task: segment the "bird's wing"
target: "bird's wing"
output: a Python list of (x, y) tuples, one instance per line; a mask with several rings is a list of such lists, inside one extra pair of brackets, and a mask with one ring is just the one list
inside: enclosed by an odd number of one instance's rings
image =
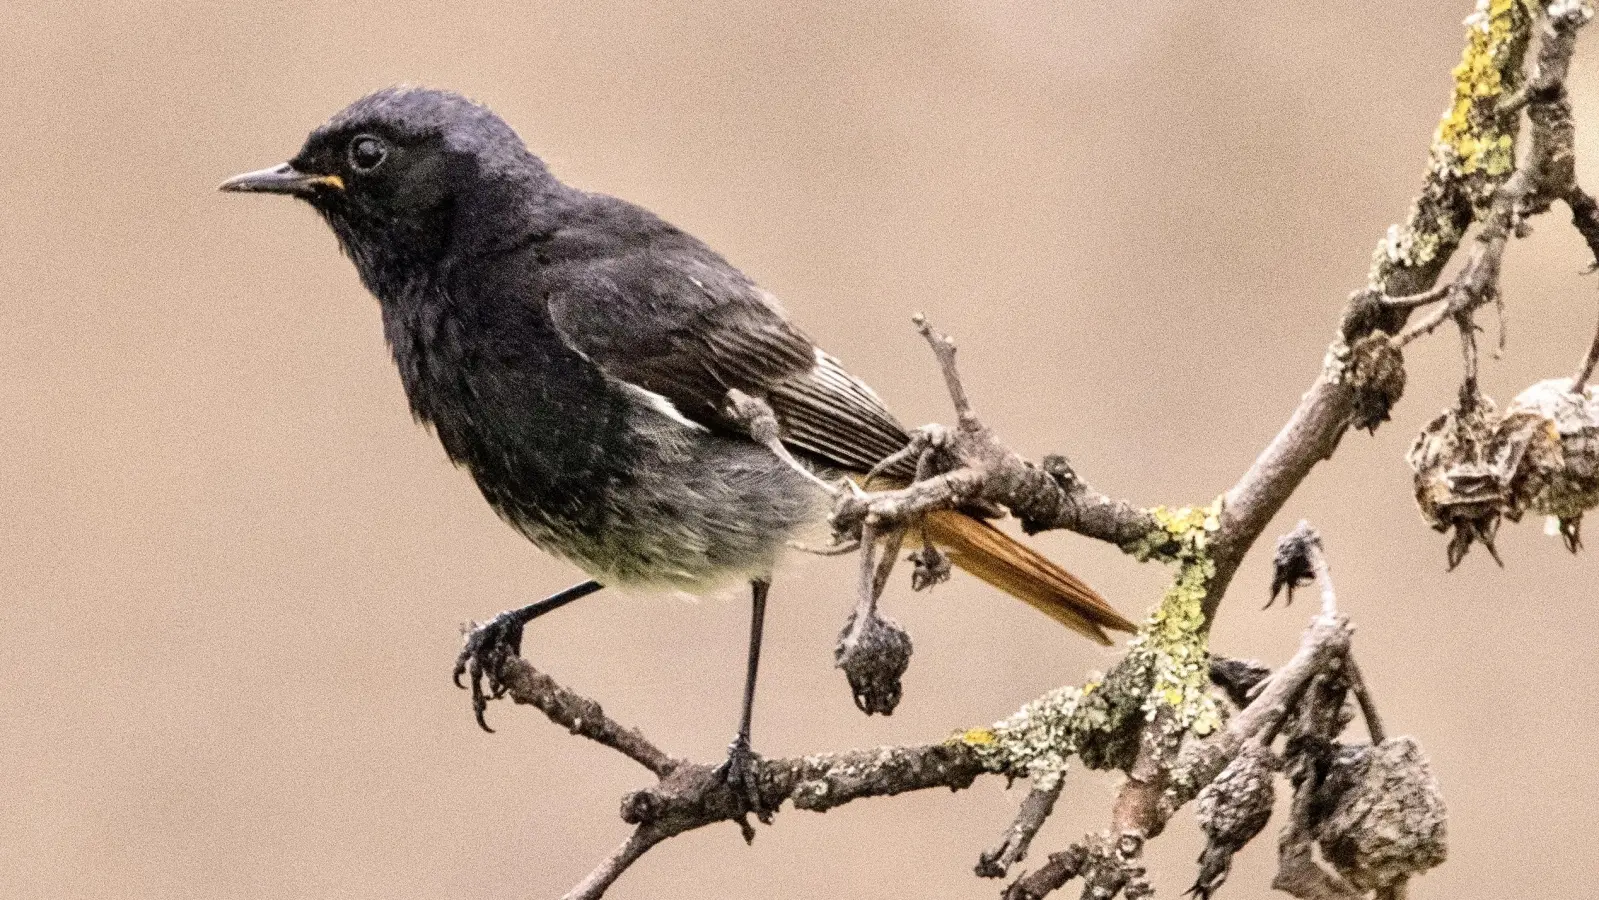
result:
[(725, 414), (730, 389), (766, 400), (777, 417), (783, 443), (828, 466), (862, 472), (904, 446), (908, 435), (867, 386), (788, 322), (777, 300), (692, 237), (669, 228), (649, 240), (588, 254), (566, 266), (557, 261), (545, 271), (546, 296), (551, 319), (565, 341), (614, 377), (664, 398), (683, 416), (715, 430), (739, 429)]
[[(655, 228), (647, 240), (617, 241), (607, 235), (577, 228), (571, 249), (551, 245), (543, 251), (542, 287), (552, 323), (567, 343), (616, 378), (661, 397), (689, 419), (715, 430), (743, 427), (725, 416), (729, 389), (767, 400), (778, 419), (783, 443), (825, 465), (862, 473), (905, 446), (908, 435), (869, 388), (788, 322), (776, 300), (701, 243), (630, 206), (611, 207), (608, 214), (637, 216), (632, 224)], [(998, 530), (957, 510), (938, 510), (924, 520), (925, 536), (951, 550), (951, 561), (1101, 643), (1109, 643), (1103, 627), (1132, 631), (1134, 627), (1080, 580)], [(907, 482), (914, 470), (903, 464), (885, 474)]]

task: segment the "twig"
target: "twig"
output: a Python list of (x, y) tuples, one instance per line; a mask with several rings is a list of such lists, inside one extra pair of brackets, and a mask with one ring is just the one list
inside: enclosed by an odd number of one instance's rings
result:
[(1322, 616), (1333, 617), (1337, 615), (1337, 598), (1325, 552), (1319, 534), (1302, 522), (1300, 526), (1305, 536), (1303, 541), (1304, 551), (1309, 563), (1309, 567), (1317, 582), (1322, 602)]
[(1082, 871), (1087, 861), (1089, 851), (1081, 844), (1074, 844), (1065, 850), (1050, 855), (1045, 865), (1012, 883), (1002, 894), (1002, 900), (1039, 900), (1063, 886)]
[(1386, 740), (1385, 732), (1374, 701), (1355, 661), (1352, 655), (1346, 655), (1343, 664), (1344, 676), (1361, 709), (1371, 743), (1379, 744)]
[(1572, 214), (1572, 223), (1587, 243), (1594, 259), (1588, 270), (1590, 273), (1599, 268), (1599, 202), (1574, 183), (1564, 198)]
[(670, 835), (649, 828), (638, 828), (620, 847), (604, 860), (587, 876), (561, 899), (563, 900), (598, 900), (621, 875), (650, 849)]
[(1581, 395), (1599, 362), (1599, 329), (1597, 329), (1584, 360), (1573, 379), (1570, 391), (1575, 394)]
[(1022, 804), (1014, 821), (1004, 834), (998, 845), (982, 853), (975, 868), (976, 874), (981, 877), (992, 878), (1004, 877), (1015, 863), (1023, 859), (1034, 837), (1052, 812), (1064, 786), (1065, 778), (1057, 778), (1052, 785), (1041, 789), (1035, 785)]
[(789, 547), (798, 551), (820, 556), (829, 557), (848, 555), (862, 548), (859, 539), (852, 539), (841, 543), (836, 543), (825, 546), (815, 546), (797, 541), (788, 542)]
[(1272, 883), (1272, 887), (1305, 900), (1360, 900), (1364, 895), (1340, 876), (1328, 871), (1317, 863), (1314, 855), (1317, 790), (1324, 772), (1325, 754), (1342, 726), (1341, 712), (1345, 699), (1344, 680), (1338, 675), (1325, 671), (1318, 674), (1311, 684), (1304, 704), (1296, 720), (1296, 731), (1289, 739), (1289, 746), (1301, 748), (1292, 759), (1289, 776), (1295, 787), (1288, 823), (1279, 837), (1279, 870)]
[[(1126, 548), (1137, 545), (1160, 525), (1150, 512), (1096, 492), (1080, 479), (1062, 456), (1050, 456), (1038, 467), (1010, 450), (973, 412), (956, 363), (954, 342), (931, 326), (920, 313), (913, 320), (935, 354), (960, 425), (954, 432), (933, 426), (917, 431), (908, 446), (879, 464), (872, 473), (894, 468), (913, 458), (917, 459), (917, 480), (900, 490), (852, 494), (838, 498), (831, 520), (838, 544), (853, 539), (869, 516), (882, 528), (908, 525), (930, 510), (972, 505), (1001, 507), (1016, 515), (1027, 533), (1063, 528)], [(936, 450), (958, 462), (936, 475), (927, 470)]]
[(974, 425), (977, 421), (955, 363), (956, 348), (953, 339), (933, 329), (923, 314), (918, 313), (913, 318), (913, 322), (931, 347), (939, 363), (959, 424), (963, 427)]
[(882, 593), (898, 559), (905, 535), (904, 528), (893, 528), (883, 539), (883, 547), (880, 559), (873, 573), (871, 583), (871, 594), (874, 603)]
[(581, 736), (618, 751), (658, 776), (666, 777), (682, 765), (684, 761), (668, 756), (636, 729), (622, 726), (605, 714), (599, 704), (560, 685), (518, 656), (505, 661), (500, 677), (507, 693), (515, 702), (534, 705), (554, 722)]
[(1398, 297), (1381, 296), (1377, 299), (1381, 305), (1391, 309), (1409, 311), (1445, 299), (1450, 291), (1450, 285), (1440, 285), (1413, 295)]

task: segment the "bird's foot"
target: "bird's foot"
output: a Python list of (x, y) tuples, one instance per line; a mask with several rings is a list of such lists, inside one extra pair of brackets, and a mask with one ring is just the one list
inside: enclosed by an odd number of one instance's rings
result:
[(477, 723), (488, 733), (495, 731), (486, 724), (485, 713), (488, 700), (501, 698), (508, 689), (502, 679), (503, 667), (512, 658), (519, 657), (524, 627), (527, 621), (525, 608), (501, 613), (487, 622), (475, 623), (465, 633), (463, 649), (458, 656), (452, 675), (457, 686), (464, 689), (468, 686), (462, 682), (462, 675), (470, 673), (473, 709)]
[[(740, 735), (729, 745), (728, 758), (714, 770), (714, 774), (733, 791), (746, 814), (753, 813), (762, 824), (770, 824), (772, 820), (772, 810), (766, 808), (761, 796), (760, 783), (760, 771), (763, 761), (751, 748), (747, 737)], [(741, 817), (739, 823), (746, 842), (753, 841), (755, 832), (746, 819)]]

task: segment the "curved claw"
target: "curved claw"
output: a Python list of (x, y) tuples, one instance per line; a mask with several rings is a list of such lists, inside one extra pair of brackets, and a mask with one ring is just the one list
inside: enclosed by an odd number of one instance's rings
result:
[[(488, 621), (477, 625), (468, 632), (452, 673), (452, 678), (457, 687), (467, 690), (467, 685), (462, 682), (462, 675), (469, 674), (475, 720), (484, 731), (494, 734), (494, 730), (486, 724), (485, 713), (488, 700), (503, 697), (509, 687), (501, 680), (502, 667), (510, 658), (520, 656), (520, 652), (524, 621), (513, 613), (503, 613)], [(488, 690), (483, 689), (486, 678)]]

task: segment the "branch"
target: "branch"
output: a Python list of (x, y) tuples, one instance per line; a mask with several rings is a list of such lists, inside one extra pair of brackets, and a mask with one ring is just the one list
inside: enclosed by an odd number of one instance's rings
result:
[[(624, 797), (621, 818), (637, 827), (632, 836), (566, 896), (566, 900), (594, 900), (647, 851), (665, 839), (723, 820), (740, 824), (747, 838), (754, 835), (746, 820), (744, 800), (718, 774), (715, 766), (688, 762), (665, 754), (638, 730), (621, 725), (608, 716), (597, 702), (571, 691), (518, 656), (505, 661), (500, 678), (507, 695), (517, 703), (532, 705), (570, 732), (622, 753), (659, 777), (659, 783)], [(970, 744), (957, 740), (938, 743), (857, 750), (760, 762), (758, 784), (764, 809), (775, 809), (787, 799), (797, 808), (820, 812), (859, 799), (937, 787), (962, 790), (988, 769)]]
[[(1147, 837), (1156, 836), (1175, 813), (1190, 802), (1232, 762), (1249, 741), (1271, 740), (1297, 706), (1313, 677), (1329, 672), (1348, 652), (1352, 629), (1333, 604), (1324, 608), (1305, 631), (1298, 651), (1284, 666), (1266, 680), (1253, 700), (1231, 720), (1226, 729), (1208, 740), (1191, 742), (1183, 747), (1150, 808), (1123, 809), (1121, 796), (1112, 828), (1051, 856), (1037, 871), (1021, 876), (1005, 893), (1006, 900), (1039, 900), (1081, 874), (1086, 878), (1085, 896), (1115, 896), (1111, 889), (1123, 890)], [(1118, 853), (1094, 853), (1092, 848), (1110, 840), (1110, 835), (1117, 835)], [(1088, 865), (1089, 859), (1097, 859), (1097, 865)]]
[(1588, 351), (1581, 365), (1573, 378), (1570, 390), (1573, 394), (1581, 395), (1599, 362), (1599, 329), (1597, 329)]
[(989, 878), (1001, 878), (1007, 875), (1012, 865), (1023, 859), (1034, 837), (1052, 812), (1064, 786), (1064, 779), (1058, 779), (1051, 785), (1043, 787), (1035, 785), (1023, 802), (1012, 825), (1005, 832), (999, 845), (982, 853), (975, 868), (977, 876)]
[(516, 703), (533, 705), (570, 732), (616, 750), (663, 779), (684, 765), (683, 761), (667, 755), (635, 729), (622, 726), (607, 716), (599, 704), (560, 685), (519, 656), (504, 661), (500, 678), (506, 692)]
[[(1219, 659), (1213, 678), (1253, 697), (1213, 738), (1178, 743), (1184, 731), (1165, 726), (1159, 713), (1154, 726), (1138, 729), (1138, 753), (1128, 766), (1129, 784), (1138, 783), (1151, 799), (1124, 790), (1115, 810), (1115, 827), (1051, 856), (1038, 871), (1020, 876), (1005, 892), (1006, 898), (1040, 898), (1080, 874), (1094, 896), (1144, 898), (1152, 894), (1141, 863), (1143, 845), (1250, 745), (1267, 745), (1293, 716), (1316, 678), (1334, 677), (1348, 656), (1351, 628), (1339, 613), (1318, 537), (1304, 524), (1283, 542), (1294, 547), (1278, 555), (1291, 570), (1312, 573), (1322, 583), (1323, 608), (1304, 633), (1299, 651), (1275, 674), (1254, 665)], [(1086, 759), (1114, 752), (1094, 742), (1115, 743), (1117, 732), (1103, 721), (1116, 715), (1107, 705), (1130, 695), (1115, 670), (1092, 692), (1066, 688), (1042, 697), (1008, 720), (936, 743), (875, 748), (761, 761), (756, 782), (763, 809), (774, 810), (788, 800), (797, 808), (820, 812), (860, 799), (940, 787), (959, 791), (984, 774), (1032, 775), (1035, 784), (999, 846), (982, 854), (978, 874), (1000, 878), (1023, 856), (1060, 795), (1063, 782), (1050, 762), (1059, 751), (1050, 737), (1076, 731), (1077, 751)], [(659, 777), (655, 784), (627, 795), (622, 802), (621, 817), (635, 828), (631, 836), (568, 894), (566, 900), (596, 900), (638, 859), (665, 839), (717, 822), (735, 822), (750, 839), (746, 799), (726, 783), (715, 766), (670, 757), (640, 732), (612, 720), (597, 703), (568, 689), (518, 656), (503, 662), (498, 681), (514, 702), (535, 706), (554, 723), (631, 758)], [(863, 565), (863, 588), (871, 588), (870, 568)], [(1084, 728), (1096, 721), (1105, 731)]]
[(642, 828), (635, 831), (622, 845), (563, 897), (563, 900), (598, 900), (619, 877), (651, 848), (668, 836), (661, 832)]
[[(1446, 295), (1449, 315), (1471, 310), (1493, 299), (1505, 245), (1526, 216), (1546, 210), (1552, 198), (1571, 198), (1577, 189), (1574, 174), (1574, 130), (1563, 86), (1575, 46), (1576, 32), (1587, 20), (1586, 6), (1559, 0), (1551, 5), (1541, 30), (1532, 95), (1539, 98), (1528, 103), (1529, 147), (1525, 160), (1499, 185), (1460, 172), (1460, 153), (1448, 142), (1453, 133), (1441, 124), (1434, 148), (1434, 164), (1402, 241), (1392, 233), (1380, 249), (1371, 287), (1379, 296), (1425, 295), (1456, 249), (1472, 216), (1474, 190), (1492, 198), (1470, 259)], [(1331, 457), (1347, 427), (1356, 421), (1357, 390), (1351, 383), (1351, 354), (1362, 338), (1375, 333), (1399, 334), (1410, 308), (1389, 306), (1374, 314), (1353, 300), (1345, 316), (1345, 332), (1329, 352), (1328, 363), (1278, 435), (1227, 495), (1215, 548), (1217, 574), (1206, 603), (1206, 618), (1213, 617), (1240, 562), (1263, 530), (1317, 463)], [(1431, 248), (1427, 255), (1416, 250), (1417, 245)]]
[[(1343, 725), (1343, 698), (1353, 690), (1374, 741), (1388, 745), (1375, 706), (1349, 653), (1350, 625), (1341, 617), (1319, 538), (1304, 525), (1287, 539), (1296, 568), (1287, 581), (1316, 579), (1324, 601), (1292, 659), (1263, 683), (1223, 728), (1210, 686), (1209, 629), (1244, 556), (1318, 461), (1331, 457), (1348, 427), (1376, 428), (1405, 384), (1401, 348), (1451, 320), (1460, 326), (1469, 372), (1474, 365), (1473, 313), (1498, 298), (1499, 272), (1509, 238), (1524, 232), (1526, 219), (1563, 199), (1599, 261), (1599, 205), (1575, 183), (1572, 115), (1564, 90), (1577, 30), (1591, 14), (1581, 0), (1553, 0), (1542, 21), (1531, 21), (1526, 3), (1496, 6), (1474, 18), (1453, 105), (1435, 134), (1427, 178), (1404, 226), (1395, 226), (1378, 248), (1367, 287), (1351, 297), (1319, 375), (1280, 431), (1243, 476), (1210, 509), (1142, 509), (1095, 491), (1058, 455), (1034, 465), (1011, 450), (978, 418), (956, 368), (954, 342), (917, 320), (936, 357), (957, 414), (956, 428), (923, 428), (891, 464), (916, 460), (917, 479), (901, 490), (841, 496), (831, 519), (838, 544), (864, 546), (859, 621), (840, 652), (863, 644), (901, 532), (929, 510), (956, 507), (1014, 513), (1028, 532), (1062, 528), (1114, 544), (1136, 557), (1176, 564), (1173, 584), (1116, 666), (1099, 682), (1048, 692), (1005, 721), (940, 742), (763, 761), (756, 776), (762, 809), (793, 805), (819, 812), (857, 799), (936, 787), (964, 789), (983, 773), (1033, 778), (1033, 789), (999, 845), (982, 855), (979, 874), (1002, 875), (1023, 855), (1060, 794), (1066, 759), (1127, 772), (1105, 831), (1085, 837), (1006, 889), (1009, 900), (1039, 899), (1080, 875), (1088, 897), (1139, 900), (1152, 894), (1142, 866), (1142, 847), (1235, 763), (1269, 757), (1272, 739), (1288, 731), (1296, 791), (1293, 819), (1281, 842), (1278, 886), (1303, 898), (1340, 900), (1360, 893), (1315, 862), (1312, 790), (1320, 778), (1308, 747), (1330, 748)], [(504, 660), (499, 679), (514, 701), (535, 705), (554, 722), (634, 759), (659, 781), (624, 798), (622, 816), (635, 833), (569, 895), (570, 900), (596, 899), (637, 859), (665, 838), (720, 821), (736, 822), (750, 839), (745, 802), (708, 766), (676, 759), (519, 658)], [(1435, 283), (1474, 223), (1480, 225), (1461, 273), (1446, 286)], [(1524, 111), (1530, 125), (1520, 165), (1511, 152), (1516, 121)], [(1539, 33), (1535, 70), (1522, 84), (1522, 57), (1535, 30)], [(870, 558), (880, 534), (892, 537), (881, 567)], [(1385, 897), (1403, 896), (1403, 875), (1376, 888)], [(920, 577), (935, 578), (940, 567), (934, 557), (917, 566)], [(1438, 306), (1407, 327), (1411, 315), (1436, 302)]]
[(954, 341), (931, 327), (920, 314), (913, 319), (935, 353), (958, 419), (954, 431), (933, 425), (918, 431), (908, 447), (878, 465), (878, 472), (913, 458), (924, 465), (939, 458), (949, 461), (930, 477), (920, 478), (904, 489), (843, 496), (836, 504), (832, 519), (836, 540), (842, 544), (853, 540), (868, 517), (884, 526), (906, 526), (927, 511), (973, 505), (1001, 506), (1017, 516), (1026, 532), (1065, 529), (1126, 548), (1136, 545), (1161, 526), (1150, 512), (1095, 491), (1075, 473), (1064, 456), (1051, 455), (1038, 466), (1008, 448), (976, 415), (956, 366)]

